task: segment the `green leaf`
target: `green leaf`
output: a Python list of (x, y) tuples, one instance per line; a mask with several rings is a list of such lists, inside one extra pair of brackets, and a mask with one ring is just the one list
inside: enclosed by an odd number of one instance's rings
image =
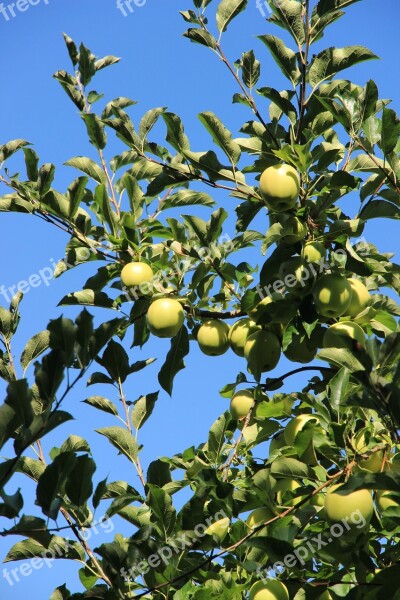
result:
[(81, 44), (79, 48), (78, 66), (78, 70), (80, 75), (81, 84), (85, 87), (89, 84), (92, 78), (96, 71), (95, 66), (95, 57), (88, 48)]
[(190, 149), (189, 141), (184, 131), (184, 128), (181, 119), (175, 114), (170, 112), (166, 112), (161, 115), (166, 124), (167, 128), (167, 133), (166, 140), (174, 149), (183, 154), (185, 151)]
[(30, 144), (25, 140), (21, 139), (17, 139), (8, 142), (5, 144), (0, 146), (0, 163), (4, 162), (11, 156), (19, 150)]
[(104, 129), (104, 125), (101, 121), (98, 116), (93, 113), (83, 113), (81, 116), (85, 123), (90, 141), (98, 150), (104, 149), (107, 143), (107, 136)]
[(99, 183), (107, 184), (107, 179), (105, 174), (102, 168), (95, 162), (91, 159), (86, 157), (79, 156), (70, 159), (63, 164), (77, 169), (81, 171), (91, 178)]
[(65, 584), (61, 586), (56, 588), (52, 594), (50, 598), (50, 600), (68, 600), (70, 597), (70, 592), (67, 588)]
[(367, 48), (360, 46), (347, 46), (349, 47), (339, 48), (331, 47), (324, 50), (314, 57), (310, 66), (308, 76), (309, 82), (313, 89), (314, 89), (324, 81), (331, 79), (338, 72), (353, 66), (364, 61), (379, 58)]
[(400, 208), (393, 204), (384, 200), (379, 199), (370, 201), (364, 206), (359, 215), (361, 219), (367, 220), (375, 218), (383, 218), (400, 219)]
[(309, 474), (307, 465), (293, 458), (289, 457), (283, 457), (285, 458), (280, 458), (273, 461), (271, 467), (271, 473), (274, 477), (293, 478), (303, 479), (308, 477)]
[(260, 75), (260, 62), (256, 58), (253, 50), (249, 51), (244, 53), (243, 52), (241, 60), (242, 78), (245, 85), (251, 90), (257, 83), (259, 79)]
[(93, 396), (83, 400), (83, 403), (90, 405), (97, 409), (107, 413), (115, 416), (118, 415), (118, 410), (113, 402), (101, 396)]
[(400, 120), (395, 111), (391, 109), (384, 108), (382, 112), (382, 120), (381, 141), (380, 145), (384, 154), (388, 155), (395, 149), (399, 139), (400, 135)]
[(77, 47), (74, 41), (65, 33), (63, 33), (64, 40), (66, 44), (69, 55), (72, 63), (74, 67), (75, 67), (78, 62), (79, 56), (79, 52)]
[(340, 367), (345, 367), (351, 372), (363, 371), (366, 369), (363, 365), (354, 355), (351, 351), (347, 349), (337, 348), (329, 348), (321, 350), (316, 357), (329, 362)]
[(67, 480), (65, 491), (72, 502), (79, 507), (83, 507), (91, 496), (93, 492), (92, 476), (96, 470), (96, 465), (93, 459), (87, 455), (83, 455), (76, 458), (75, 464)]
[(217, 26), (220, 33), (225, 32), (230, 22), (247, 7), (247, 0), (222, 0), (219, 5), (216, 14)]
[(137, 431), (141, 428), (151, 415), (155, 406), (155, 404), (158, 398), (159, 392), (154, 392), (141, 397), (135, 401), (131, 417), (133, 426)]
[(349, 383), (350, 379), (350, 373), (344, 366), (329, 380), (330, 395), (329, 397), (331, 406), (338, 412), (340, 407), (344, 402), (347, 396)]
[(22, 148), (25, 156), (25, 162), (27, 173), (28, 179), (31, 181), (37, 181), (38, 177), (38, 170), (39, 158), (37, 154), (33, 149), (27, 148)]
[(95, 430), (96, 432), (106, 437), (112, 445), (118, 449), (120, 453), (124, 454), (133, 464), (136, 460), (138, 455), (138, 445), (133, 435), (123, 427), (114, 426)]
[(71, 293), (66, 296), (64, 296), (58, 305), (70, 305), (93, 306), (104, 308), (113, 308), (113, 300), (107, 296), (104, 292), (97, 292), (87, 289), (72, 293)]
[(191, 42), (200, 44), (215, 50), (217, 45), (217, 41), (209, 32), (202, 29), (196, 28), (189, 28), (183, 35), (188, 38)]
[(297, 112), (295, 107), (286, 97), (284, 91), (282, 94), (273, 88), (269, 87), (262, 87), (264, 88), (256, 89), (257, 93), (269, 99), (274, 104), (286, 115), (287, 115), (291, 123), (295, 124), (297, 117)]
[(232, 420), (230, 413), (226, 412), (217, 419), (213, 424), (210, 430), (206, 449), (206, 453), (210, 463), (213, 464), (220, 464), (221, 460), (221, 453), (225, 444), (225, 438), (228, 427)]
[(104, 109), (101, 116), (103, 120), (112, 115), (115, 109), (123, 109), (136, 104), (136, 101), (126, 97), (118, 97), (107, 104)]
[(145, 114), (141, 120), (139, 127), (139, 134), (140, 138), (144, 141), (147, 137), (148, 134), (157, 122), (162, 113), (166, 111), (165, 107), (156, 108), (152, 109), (145, 113)]
[(189, 352), (189, 338), (188, 331), (184, 325), (178, 333), (171, 341), (171, 347), (168, 353), (165, 361), (158, 375), (158, 380), (163, 389), (170, 395), (172, 395), (173, 385), (174, 378), (178, 372), (185, 368), (184, 358)]
[(240, 158), (241, 152), (240, 146), (232, 140), (232, 134), (212, 112), (204, 112), (199, 114), (199, 118), (212, 137), (214, 142), (221, 148), (228, 157), (234, 167)]
[(62, 504), (62, 497), (65, 491), (65, 486), (72, 471), (76, 463), (77, 457), (73, 452), (59, 454), (53, 462), (46, 467), (39, 479), (36, 491), (36, 499), (44, 514), (49, 517), (55, 519)]
[(49, 348), (50, 340), (50, 332), (46, 330), (39, 333), (32, 337), (26, 345), (22, 353), (20, 360), (21, 365), (25, 372), (30, 363), (38, 357), (45, 351)]
[(97, 208), (97, 213), (101, 222), (107, 223), (110, 228), (111, 232), (116, 236), (117, 227), (116, 220), (116, 216), (111, 207), (111, 200), (108, 194), (107, 188), (105, 184), (101, 184), (96, 186), (94, 195), (95, 201)]
[(301, 78), (301, 73), (297, 63), (296, 53), (289, 49), (281, 39), (272, 35), (268, 34), (259, 36), (258, 37), (269, 49), (273, 58), (285, 76), (292, 82), (294, 86), (297, 86)]
[(208, 194), (203, 192), (199, 192), (192, 190), (181, 190), (169, 196), (164, 200), (162, 202), (160, 206), (160, 210), (165, 210), (173, 208), (183, 207), (193, 205), (198, 205), (210, 207), (214, 206), (215, 202), (213, 198)]
[(305, 32), (302, 15), (302, 2), (294, 2), (291, 0), (279, 0), (279, 2), (272, 2), (270, 5), (274, 14), (269, 19), (269, 21), (281, 26), (289, 32), (298, 46), (302, 46), (305, 41)]
[(50, 163), (45, 163), (39, 170), (37, 183), (40, 196), (44, 196), (50, 189), (55, 175), (55, 166)]
[(122, 345), (112, 339), (108, 344), (106, 349), (104, 352), (102, 357), (96, 360), (107, 370), (109, 375), (114, 381), (123, 383), (126, 379), (129, 373), (129, 359), (127, 354)]
[(96, 70), (97, 71), (101, 70), (119, 62), (121, 59), (112, 55), (108, 55), (108, 56), (102, 58), (95, 61), (94, 66)]
[(172, 532), (174, 528), (176, 520), (176, 512), (172, 504), (172, 500), (170, 495), (162, 489), (155, 485), (151, 484), (147, 484), (148, 491), (148, 497), (147, 502), (151, 510), (151, 519), (155, 526), (164, 537), (165, 541)]
[(77, 89), (77, 83), (76, 79), (63, 70), (55, 72), (54, 77), (60, 84), (68, 96), (81, 112), (85, 109), (85, 100), (83, 95), (81, 91)]

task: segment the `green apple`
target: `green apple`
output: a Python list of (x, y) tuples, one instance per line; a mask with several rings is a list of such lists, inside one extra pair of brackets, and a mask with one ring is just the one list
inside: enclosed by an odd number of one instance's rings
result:
[(271, 210), (277, 212), (287, 211), (295, 207), (300, 191), (300, 178), (295, 168), (290, 165), (284, 164), (280, 164), (269, 167), (261, 174), (260, 183), (260, 190), (267, 206)]
[(235, 393), (231, 400), (230, 405), (230, 412), (233, 418), (239, 420), (245, 419), (254, 404), (254, 394), (253, 390), (249, 389), (245, 389)]
[(246, 342), (244, 350), (244, 355), (246, 359), (249, 372), (253, 374), (258, 374), (272, 370), (277, 366), (281, 355), (281, 346), (279, 338), (273, 333), (269, 331), (260, 330), (250, 335)]
[(154, 272), (148, 264), (141, 262), (132, 262), (127, 264), (123, 267), (120, 275), (121, 277), (122, 284), (127, 287), (138, 287), (144, 283), (148, 283), (152, 281), (154, 276)]
[(314, 300), (318, 311), (322, 316), (330, 318), (337, 318), (344, 314), (350, 305), (351, 297), (351, 287), (346, 278), (337, 273), (333, 273), (323, 275), (316, 281), (313, 292)]
[(218, 356), (223, 354), (229, 349), (229, 337), (230, 327), (226, 322), (214, 319), (211, 319), (204, 322), (199, 329), (197, 335), (197, 341), (202, 352), (209, 356)]
[(154, 301), (150, 306), (147, 313), (147, 321), (150, 331), (156, 336), (162, 338), (169, 338), (173, 337), (178, 333), (182, 326), (184, 321), (184, 311), (180, 302), (175, 299), (169, 298), (161, 298)]
[(352, 349), (355, 341), (363, 346), (365, 346), (366, 341), (366, 337), (364, 332), (360, 325), (357, 324), (350, 321), (342, 321), (332, 325), (325, 331), (323, 339), (323, 348), (343, 348)]
[(237, 321), (231, 326), (229, 334), (229, 342), (232, 349), (237, 355), (243, 357), (244, 355), (244, 347), (248, 337), (256, 331), (261, 328), (257, 325), (255, 321), (250, 318), (244, 318)]
[(387, 508), (397, 508), (400, 506), (398, 501), (395, 496), (391, 496), (395, 493), (387, 490), (379, 490), (376, 494), (375, 499), (376, 505), (380, 513), (384, 512)]
[(213, 523), (205, 529), (205, 534), (212, 536), (216, 536), (221, 542), (225, 538), (228, 532), (230, 524), (230, 519), (227, 517), (217, 521)]
[(307, 225), (305, 221), (303, 221), (297, 217), (291, 216), (282, 224), (283, 227), (281, 235), (281, 240), (287, 244), (294, 244), (305, 238), (308, 232)]
[(325, 499), (325, 495), (322, 493), (318, 493), (311, 497), (310, 502), (311, 505), (317, 507), (323, 507), (324, 505)]
[[(361, 514), (367, 525), (370, 521), (374, 511), (374, 506), (370, 490), (363, 489), (352, 492), (345, 495), (339, 493), (342, 484), (336, 484), (329, 488), (325, 497), (324, 510), (327, 520), (331, 523), (342, 523), (345, 519), (350, 527), (349, 532), (355, 532), (360, 531), (359, 523), (353, 523), (352, 516), (354, 513)], [(346, 527), (343, 529), (346, 531)]]
[[(296, 437), (304, 428), (307, 423), (311, 423), (318, 424), (318, 420), (316, 416), (312, 414), (301, 414), (289, 421), (284, 430), (284, 438), (287, 446), (294, 446)], [(317, 460), (312, 441), (310, 443), (302, 455), (303, 460), (312, 465), (317, 465)]]
[[(373, 440), (368, 444), (367, 430), (364, 429), (356, 433), (352, 441), (352, 444), (358, 454), (365, 454), (375, 446), (385, 444), (389, 447), (391, 446), (391, 440), (389, 436), (384, 433), (380, 433), (377, 430), (370, 432), (373, 439), (377, 439), (375, 444)], [(358, 470), (357, 467), (361, 469), (376, 473), (381, 472), (384, 464), (385, 450), (382, 449), (370, 455), (368, 458), (357, 461), (357, 466), (354, 471)]]
[(268, 521), (276, 516), (270, 509), (266, 507), (255, 509), (255, 510), (251, 512), (246, 521), (246, 523), (250, 529), (255, 528), (265, 522)]
[(289, 596), (288, 591), (286, 587), (283, 583), (275, 579), (271, 579), (266, 581), (259, 581), (253, 584), (250, 590), (249, 596), (249, 600), (289, 600)]
[(282, 263), (279, 270), (279, 275), (287, 291), (297, 296), (303, 296), (309, 294), (313, 281), (313, 274), (306, 264), (300, 256), (295, 256)]
[(303, 364), (311, 362), (315, 358), (318, 348), (306, 335), (302, 336), (298, 334), (293, 335), (290, 343), (286, 349), (283, 352), (286, 358), (291, 361), (301, 363)]
[[(266, 308), (272, 303), (279, 301), (285, 300), (284, 294), (276, 293), (274, 292), (261, 300), (250, 313), (255, 322), (258, 323), (266, 312)], [(281, 319), (278, 314), (274, 315), (274, 320), (280, 323), (287, 323), (287, 318), (283, 315)]]
[(309, 263), (319, 263), (325, 259), (326, 255), (326, 250), (325, 246), (321, 243), (316, 241), (311, 241), (306, 243), (304, 247), (302, 252), (302, 256), (305, 261)]
[(350, 304), (346, 311), (346, 316), (354, 317), (358, 315), (369, 303), (372, 297), (365, 285), (359, 280), (354, 278), (349, 278), (348, 281), (351, 287), (352, 294)]

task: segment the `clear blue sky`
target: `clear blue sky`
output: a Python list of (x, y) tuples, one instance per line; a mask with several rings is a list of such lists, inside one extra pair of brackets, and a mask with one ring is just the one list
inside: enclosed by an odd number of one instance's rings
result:
[[(57, 69), (71, 69), (61, 35), (65, 31), (78, 42), (83, 41), (98, 56), (113, 54), (123, 58), (120, 64), (104, 71), (97, 78), (94, 89), (104, 92), (108, 100), (117, 96), (128, 96), (140, 102), (132, 113), (136, 122), (145, 111), (156, 106), (165, 106), (182, 117), (194, 149), (206, 149), (210, 140), (195, 117), (200, 111), (213, 110), (234, 132), (251, 116), (243, 107), (231, 104), (231, 96), (236, 90), (234, 83), (213, 54), (181, 37), (186, 25), (177, 11), (191, 8), (189, 0), (150, 0), (125, 18), (112, 0), (42, 0), (37, 4), (7, 20), (0, 14), (2, 91), (0, 102), (1, 143), (21, 137), (33, 143), (43, 162), (52, 162), (58, 166), (57, 185), (63, 190), (76, 174), (61, 164), (74, 155), (94, 155), (86, 139), (83, 125), (75, 109), (52, 76)], [(173, 399), (162, 392), (152, 420), (142, 430), (140, 440), (145, 446), (142, 459), (145, 466), (159, 456), (170, 455), (205, 440), (211, 424), (228, 405), (217, 392), (226, 383), (234, 380), (244, 363), (230, 353), (218, 359), (204, 357), (193, 344), (185, 372), (177, 376)], [(363, 64), (345, 76), (362, 85), (371, 77), (377, 82), (382, 97), (394, 98), (394, 108), (399, 108), (398, 65), (398, 29), (400, 6), (398, 0), (366, 0), (349, 8), (347, 16), (332, 27), (320, 46), (358, 44), (370, 47), (382, 60)], [(31, 217), (0, 213), (2, 252), (0, 267), (0, 285), (10, 286), (51, 265), (51, 260), (62, 258), (66, 239), (61, 232)], [(81, 387), (69, 397), (63, 407), (76, 415), (77, 420), (60, 428), (44, 442), (47, 451), (56, 443), (60, 444), (71, 433), (87, 437), (93, 448), (98, 467), (95, 477), (96, 482), (108, 475), (110, 480), (122, 478), (138, 486), (135, 474), (108, 444), (106, 440), (93, 433), (92, 428), (115, 424), (79, 401), (94, 393), (108, 394), (108, 390)], [(64, 294), (80, 288), (94, 267), (93, 263), (64, 276), (47, 287), (43, 285), (28, 293), (22, 304), (22, 324), (15, 345), (15, 354), (19, 355), (25, 342), (63, 312), (65, 316), (75, 316), (76, 309), (55, 307)], [(264, 64), (260, 85), (280, 88), (284, 84), (265, 48), (255, 37), (270, 30), (256, 8), (255, 0), (250, 0), (248, 10), (232, 24), (225, 38), (225, 50), (232, 61), (253, 47)], [(37, 572), (10, 589), (0, 573), (0, 600), (25, 600), (26, 596), (47, 599), (56, 585), (67, 581), (75, 591), (79, 588), (75, 567), (63, 562)], [(399, 243), (394, 224), (375, 220), (366, 235), (384, 251), (399, 251)], [(155, 366), (127, 384), (128, 399), (133, 399), (158, 388)], [(146, 346), (141, 354), (136, 348), (132, 353), (132, 361), (143, 356), (156, 356), (160, 365), (169, 343), (161, 341)], [(31, 493), (34, 489), (28, 481), (15, 478), (6, 491), (12, 494), (19, 484)], [(287, 386), (288, 391), (299, 389), (305, 379), (292, 377)], [(0, 539), (0, 555), (2, 559), (13, 539)], [(218, 201), (229, 209), (236, 201), (219, 193)], [(107, 153), (108, 159), (119, 150), (114, 141)], [(276, 374), (287, 372), (288, 363), (282, 361)], [(98, 311), (97, 319), (115, 316)], [(226, 233), (235, 234), (230, 220)], [(28, 502), (24, 512), (33, 514)], [(99, 540), (111, 541), (111, 536), (102, 536)], [(115, 519), (117, 531), (123, 523)], [(124, 532), (129, 535), (130, 528), (123, 525)], [(5, 519), (1, 527), (9, 527)], [(359, 202), (354, 198), (355, 211)]]

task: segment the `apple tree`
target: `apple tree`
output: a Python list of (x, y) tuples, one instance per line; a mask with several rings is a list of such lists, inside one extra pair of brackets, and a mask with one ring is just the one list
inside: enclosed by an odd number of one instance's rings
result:
[[(65, 164), (74, 174), (66, 191), (54, 189), (56, 165), (42, 162), (30, 144), (20, 138), (1, 145), (1, 212), (30, 213), (66, 235), (65, 259), (56, 266), (56, 277), (89, 262), (93, 275), (59, 301), (73, 317), (61, 316), (28, 341), (18, 362), (13, 354), (13, 338), (19, 331), (21, 292), (0, 310), (0, 374), (5, 383), (5, 399), (0, 408), (0, 438), (3, 449), (0, 470), (2, 537), (19, 538), (10, 548), (5, 561), (31, 560), (57, 548), (54, 559), (76, 561), (82, 589), (70, 591), (62, 581), (50, 600), (154, 598), (181, 600), (225, 599), (282, 600), (397, 598), (399, 594), (400, 478), (399, 306), (394, 299), (400, 290), (400, 266), (366, 239), (370, 220), (400, 218), (400, 120), (371, 78), (363, 87), (343, 78), (342, 71), (377, 56), (358, 44), (312, 52), (324, 33), (356, 0), (268, 0), (269, 13), (253, 50), (247, 50), (233, 63), (224, 52), (224, 34), (247, 7), (247, 0), (192, 0), (192, 6), (181, 14), (187, 26), (185, 36), (207, 54), (204, 60), (217, 58), (238, 87), (233, 99), (248, 111), (248, 119), (234, 135), (215, 113), (204, 111), (198, 117), (210, 138), (210, 148), (193, 148), (179, 116), (164, 108), (154, 108), (138, 119), (134, 101), (123, 96), (105, 100), (92, 84), (98, 72), (119, 61), (115, 56), (96, 57), (90, 49), (64, 35), (71, 66), (53, 75), (80, 115), (93, 149), (92, 155), (69, 157)], [(233, 351), (244, 361), (241, 373), (228, 373), (221, 393), (227, 408), (204, 435), (204, 442), (170, 457), (154, 457), (146, 473), (141, 464), (140, 430), (156, 406), (158, 391), (128, 402), (124, 389), (129, 378), (144, 376), (150, 363), (145, 346), (150, 337), (171, 338), (171, 347), (158, 373), (159, 387), (170, 395), (192, 345), (197, 344), (205, 355), (216, 356)], [(135, 481), (99, 480), (89, 441), (72, 434), (49, 452), (45, 435), (72, 418), (67, 401), (82, 380), (95, 392), (84, 401), (93, 408), (94, 434), (104, 436), (121, 459), (137, 469)], [(111, 543), (91, 544), (87, 535), (100, 513), (128, 522)], [(287, 81), (285, 89), (275, 89), (260, 60), (268, 52)], [(24, 505), (24, 491), (12, 486), (16, 473), (29, 477), (36, 488), (36, 506)], [(291, 375), (302, 373), (305, 387), (294, 394), (286, 392)], [(236, 218), (235, 236), (224, 236), (224, 221)], [(96, 427), (96, 410), (108, 414), (109, 427)], [(111, 157), (107, 139), (116, 136), (121, 152)], [(111, 316), (95, 327), (94, 317), (101, 308)], [(153, 127), (165, 129), (165, 140), (154, 141)], [(198, 206), (209, 209), (208, 221), (198, 217)], [(282, 369), (282, 356), (293, 362), (293, 370)], [(23, 175), (15, 172), (14, 160), (24, 165)], [(185, 503), (174, 499), (178, 491), (185, 491)], [(180, 218), (170, 215), (178, 207)]]

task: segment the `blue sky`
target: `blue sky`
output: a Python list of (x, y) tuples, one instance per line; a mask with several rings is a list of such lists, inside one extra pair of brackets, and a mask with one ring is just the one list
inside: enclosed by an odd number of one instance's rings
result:
[[(123, 58), (120, 64), (102, 72), (95, 80), (95, 90), (104, 92), (107, 100), (119, 96), (129, 96), (140, 103), (131, 111), (135, 122), (150, 108), (164, 105), (181, 116), (194, 149), (204, 149), (210, 146), (209, 139), (196, 117), (199, 111), (214, 111), (234, 133), (250, 116), (243, 106), (231, 105), (231, 97), (237, 90), (233, 80), (211, 52), (184, 39), (185, 24), (177, 11), (191, 8), (189, 0), (149, 0), (125, 18), (112, 0), (41, 0), (36, 4), (12, 17), (7, 8), (8, 21), (0, 13), (0, 28), (3, 52), (0, 59), (3, 84), (0, 102), (0, 143), (20, 137), (31, 141), (43, 162), (53, 162), (58, 168), (56, 183), (63, 190), (76, 175), (62, 163), (76, 155), (95, 156), (76, 110), (51, 75), (58, 69), (71, 69), (61, 34), (63, 30), (78, 42), (83, 41), (98, 56), (113, 54)], [(243, 369), (243, 362), (231, 353), (217, 359), (202, 356), (193, 343), (186, 370), (176, 380), (173, 399), (162, 392), (153, 417), (142, 430), (140, 440), (144, 445), (143, 466), (159, 456), (170, 455), (205, 440), (211, 424), (228, 405), (217, 392), (226, 383), (234, 380), (238, 371)], [(382, 97), (394, 99), (393, 108), (399, 108), (398, 67), (398, 26), (400, 11), (398, 0), (366, 0), (350, 8), (346, 17), (332, 27), (329, 34), (319, 43), (320, 47), (358, 44), (370, 47), (382, 60), (362, 64), (346, 76), (363, 85), (371, 77), (377, 82)], [(51, 265), (52, 260), (62, 258), (66, 240), (63, 233), (32, 217), (0, 213), (2, 249), (0, 264), (0, 285), (10, 286)], [(121, 478), (138, 485), (133, 469), (128, 472), (123, 458), (115, 460), (116, 452), (91, 429), (115, 424), (80, 402), (90, 394), (109, 391), (82, 387), (69, 396), (64, 408), (76, 415), (77, 420), (59, 429), (45, 441), (46, 451), (72, 433), (89, 438), (97, 463), (96, 482), (108, 475), (110, 480)], [(76, 315), (75, 309), (55, 307), (65, 293), (79, 289), (93, 269), (93, 264), (75, 270), (59, 279), (30, 291), (21, 305), (22, 323), (13, 349), (18, 357), (27, 339), (45, 327), (50, 318)], [(251, 0), (248, 10), (231, 25), (224, 42), (227, 55), (234, 61), (244, 51), (254, 48), (263, 65), (260, 86), (268, 85), (280, 89), (285, 85), (266, 49), (255, 37), (271, 30)], [(0, 574), (0, 599), (21, 600), (34, 589), (40, 590), (40, 598), (47, 598), (56, 585), (67, 581), (75, 591), (78, 587), (75, 567), (60, 562), (50, 569), (44, 568), (10, 588)], [(128, 399), (157, 390), (156, 372), (168, 348), (168, 341), (158, 341), (132, 353), (132, 360), (150, 356), (159, 358), (156, 364), (127, 384)], [(367, 237), (385, 251), (399, 251), (399, 243), (394, 224), (375, 220), (367, 231)], [(32, 493), (33, 487), (25, 480), (15, 479), (6, 491), (13, 493), (19, 484)], [(234, 199), (219, 193), (216, 199), (229, 210), (237, 206)], [(290, 379), (286, 389), (293, 392), (304, 383), (304, 377)], [(0, 555), (2, 559), (13, 539), (0, 539)], [(113, 140), (105, 155), (110, 159), (120, 148)], [(285, 372), (294, 364), (282, 361), (276, 374)], [(96, 320), (115, 316), (98, 310)], [(229, 220), (226, 233), (233, 235), (233, 222)], [(111, 536), (99, 536), (99, 540), (111, 541)], [(353, 197), (355, 212), (359, 202)], [(33, 511), (27, 502), (26, 513)], [(124, 525), (124, 532), (129, 535), (130, 529)], [(213, 2), (209, 12), (213, 19)], [(115, 520), (117, 530), (122, 523)]]

